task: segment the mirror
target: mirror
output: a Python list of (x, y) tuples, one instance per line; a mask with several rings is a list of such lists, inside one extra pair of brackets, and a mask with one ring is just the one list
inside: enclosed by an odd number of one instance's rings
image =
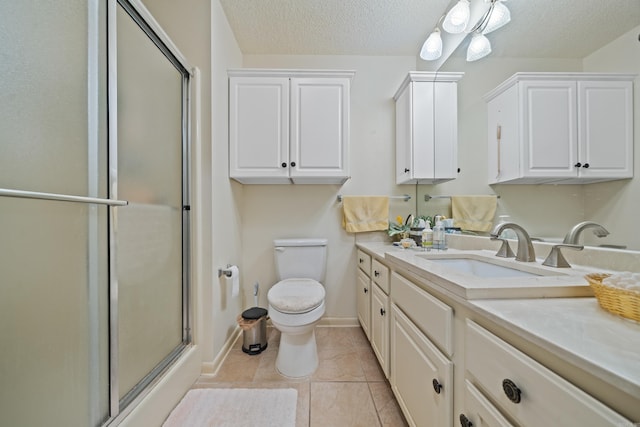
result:
[[(548, 9), (549, 20), (530, 19), (541, 14), (539, 10), (528, 16), (525, 9), (542, 7), (536, 2), (513, 1), (506, 4), (511, 10), (512, 22), (489, 36), (494, 48), (492, 54), (476, 62), (465, 62), (469, 36), (440, 68), (440, 71), (456, 71), (465, 73), (458, 86), (458, 165), (461, 171), (457, 179), (437, 185), (420, 185), (416, 187), (417, 211), (419, 215), (451, 214), (451, 203), (448, 197), (435, 198), (425, 201), (425, 194), (435, 196), (496, 194), (500, 196), (496, 216), (509, 215), (512, 221), (524, 226), (531, 236), (550, 241), (561, 241), (573, 226), (588, 219), (603, 225), (610, 233), (608, 237), (598, 238), (589, 229), (583, 232), (580, 242), (592, 246), (610, 245), (624, 247), (629, 250), (640, 250), (640, 234), (628, 232), (637, 229), (634, 218), (640, 206), (640, 177), (637, 172), (640, 162), (637, 147), (635, 156), (636, 178), (583, 185), (487, 185), (487, 107), (482, 97), (516, 72), (595, 72), (640, 74), (640, 44), (638, 40), (640, 16), (640, 4), (636, 1), (622, 1), (606, 5), (604, 10), (624, 19), (604, 19), (600, 27), (588, 22), (582, 25), (572, 19), (591, 19), (589, 11), (594, 2), (572, 2), (568, 22), (572, 31), (553, 25), (553, 14), (561, 11)], [(640, 82), (636, 76), (634, 83), (634, 126), (636, 136), (640, 130), (638, 104)], [(560, 54), (558, 50), (564, 43), (563, 37), (567, 39), (568, 53)], [(418, 59), (418, 69), (429, 70), (429, 64)], [(535, 52), (536, 56), (519, 56), (519, 46), (522, 52)], [(555, 1), (554, 9), (568, 6)], [(533, 46), (532, 41), (540, 40), (540, 47)]]

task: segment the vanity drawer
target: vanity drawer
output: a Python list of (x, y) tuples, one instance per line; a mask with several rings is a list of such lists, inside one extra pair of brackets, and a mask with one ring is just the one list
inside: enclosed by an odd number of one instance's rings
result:
[(366, 276), (370, 276), (371, 272), (371, 256), (367, 254), (363, 251), (359, 249), (357, 251), (357, 264), (360, 269), (368, 275)]
[(605, 426), (632, 425), (625, 418), (521, 352), (470, 320), (467, 320), (465, 339), (465, 365), (471, 381), (496, 403), (499, 408), (514, 419), (519, 424), (530, 426)]
[(453, 309), (427, 292), (421, 289), (415, 284), (394, 272), (391, 272), (391, 296), (393, 301), (413, 322), (422, 332), (426, 335), (450, 358), (453, 353)]
[(373, 258), (372, 263), (371, 272), (373, 281), (388, 295), (389, 293), (389, 269), (384, 265), (377, 260)]
[[(465, 380), (465, 390), (464, 413), (460, 414), (459, 418), (462, 426), (467, 425), (485, 427), (514, 427), (487, 398), (475, 387), (467, 380)], [(464, 417), (472, 424), (463, 424), (463, 417)]]

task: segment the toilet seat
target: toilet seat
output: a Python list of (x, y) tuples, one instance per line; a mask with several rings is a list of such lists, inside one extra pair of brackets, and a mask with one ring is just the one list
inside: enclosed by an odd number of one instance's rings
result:
[(304, 278), (289, 278), (281, 281), (277, 283), (269, 290), (267, 295), (270, 306), (281, 313), (288, 314), (301, 314), (309, 312), (317, 308), (323, 303), (325, 296), (324, 286), (315, 280)]

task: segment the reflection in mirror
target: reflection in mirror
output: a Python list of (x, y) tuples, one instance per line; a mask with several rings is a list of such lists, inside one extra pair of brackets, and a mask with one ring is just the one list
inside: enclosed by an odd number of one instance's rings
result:
[[(511, 185), (503, 184), (487, 185), (487, 107), (482, 97), (517, 72), (579, 72), (635, 74), (633, 93), (636, 110), (634, 114), (634, 141), (638, 140), (640, 126), (638, 113), (640, 58), (640, 4), (634, 0), (616, 2), (615, 7), (598, 1), (572, 2), (570, 11), (563, 2), (528, 2), (515, 0), (508, 4), (513, 19), (508, 25), (490, 34), (493, 51), (489, 56), (474, 62), (466, 62), (467, 37), (438, 70), (444, 72), (465, 72), (458, 84), (458, 166), (461, 170), (456, 180), (435, 185), (420, 185), (416, 187), (417, 215), (451, 215), (451, 203), (449, 198), (434, 198), (426, 202), (423, 195), (483, 195), (496, 194), (500, 196), (496, 216), (509, 215), (512, 221), (522, 225), (532, 236), (543, 240), (560, 242), (575, 225), (585, 221), (595, 221), (611, 233), (599, 238), (589, 230), (583, 232), (580, 239), (585, 245), (640, 250), (640, 233), (629, 231), (637, 229), (635, 214), (640, 208), (640, 177), (607, 182), (581, 185), (528, 184)], [(431, 65), (426, 61), (418, 60), (418, 69), (430, 70)], [(635, 150), (634, 163), (640, 165), (640, 150)], [(535, 19), (543, 14), (545, 18)]]

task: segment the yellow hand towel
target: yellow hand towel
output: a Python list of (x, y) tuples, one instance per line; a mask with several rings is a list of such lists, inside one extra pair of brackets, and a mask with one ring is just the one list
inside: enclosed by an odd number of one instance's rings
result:
[(497, 196), (452, 196), (452, 214), (454, 221), (454, 226), (459, 227), (464, 230), (488, 232), (492, 229), (493, 221), (497, 205)]
[(343, 196), (343, 226), (347, 232), (352, 232), (352, 233), (383, 230), (387, 230), (389, 225), (388, 219), (389, 211), (389, 200), (387, 196)]

